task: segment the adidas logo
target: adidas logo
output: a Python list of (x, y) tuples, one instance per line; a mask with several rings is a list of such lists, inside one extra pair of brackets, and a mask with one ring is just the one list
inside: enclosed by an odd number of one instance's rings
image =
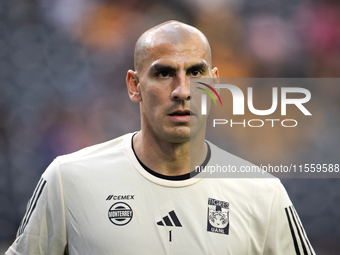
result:
[[(163, 222), (162, 220), (158, 222), (157, 221), (157, 225), (162, 226), (166, 225), (167, 226), (171, 226), (182, 227), (182, 226), (176, 214), (175, 213), (174, 209), (173, 211), (169, 212), (169, 216), (168, 215), (164, 217), (163, 218)], [(168, 217), (170, 216), (170, 218)], [(169, 219), (171, 218), (171, 220)]]

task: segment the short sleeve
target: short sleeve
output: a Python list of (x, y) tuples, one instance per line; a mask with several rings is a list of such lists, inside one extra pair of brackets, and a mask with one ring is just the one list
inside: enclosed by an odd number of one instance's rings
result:
[(272, 206), (267, 235), (264, 252), (265, 255), (282, 255), (291, 254), (316, 255), (308, 239), (305, 231), (297, 213), (289, 198), (285, 189), (281, 183), (277, 187)]
[(35, 255), (44, 254), (63, 255), (66, 247), (67, 241), (63, 195), (62, 183), (60, 177), (58, 160), (54, 160), (44, 173), (39, 181), (27, 206), (26, 212), (17, 232), (17, 237), (13, 244), (9, 248), (5, 254), (9, 255), (13, 254), (18, 255)]

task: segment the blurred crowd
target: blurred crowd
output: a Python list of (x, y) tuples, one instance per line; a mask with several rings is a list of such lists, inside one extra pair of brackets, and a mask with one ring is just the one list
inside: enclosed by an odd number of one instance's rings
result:
[[(19, 224), (24, 214), (25, 207), (41, 174), (56, 156), (69, 153), (90, 145), (96, 144), (139, 129), (139, 108), (128, 99), (125, 83), (126, 70), (133, 69), (133, 54), (135, 41), (147, 29), (161, 22), (172, 19), (179, 20), (197, 27), (208, 37), (211, 45), (214, 65), (219, 67), (221, 77), (340, 77), (340, 3), (335, 0), (216, 0), (212, 1), (196, 0), (0, 0), (0, 248), (0, 253), (13, 241)], [(339, 254), (340, 223), (340, 179), (289, 179), (283, 181), (318, 254)], [(308, 143), (296, 153), (307, 163), (316, 157), (339, 164), (340, 148), (340, 116), (340, 87), (321, 88), (313, 93), (322, 93), (327, 100), (327, 108), (323, 111), (324, 125), (308, 132)], [(290, 143), (285, 142), (287, 137), (274, 134), (265, 151), (250, 147), (245, 148), (244, 143), (251, 138), (243, 132), (230, 144), (242, 156), (242, 151), (258, 152), (254, 157), (260, 161), (286, 152), (295, 153)], [(290, 136), (297, 140), (306, 133)], [(259, 144), (261, 137), (252, 144)]]

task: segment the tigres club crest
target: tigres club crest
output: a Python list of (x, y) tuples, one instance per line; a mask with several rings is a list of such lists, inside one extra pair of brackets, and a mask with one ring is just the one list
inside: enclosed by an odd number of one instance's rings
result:
[(207, 231), (228, 235), (229, 233), (229, 202), (221, 201), (215, 199), (209, 198), (208, 201), (208, 214), (207, 227)]

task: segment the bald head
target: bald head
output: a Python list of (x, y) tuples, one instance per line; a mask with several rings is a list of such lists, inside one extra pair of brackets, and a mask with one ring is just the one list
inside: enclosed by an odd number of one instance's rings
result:
[(195, 28), (191, 26), (181, 22), (177, 21), (167, 21), (156, 26), (148, 30), (140, 36), (135, 46), (134, 61), (134, 67), (137, 72), (141, 70), (143, 63), (148, 57), (149, 50), (156, 46), (158, 44), (166, 42), (174, 44), (174, 45), (187, 43), (192, 40), (196, 42), (199, 41), (202, 43), (202, 47), (206, 48), (207, 55), (208, 55), (211, 63), (211, 52), (209, 43), (207, 39), (202, 32)]

